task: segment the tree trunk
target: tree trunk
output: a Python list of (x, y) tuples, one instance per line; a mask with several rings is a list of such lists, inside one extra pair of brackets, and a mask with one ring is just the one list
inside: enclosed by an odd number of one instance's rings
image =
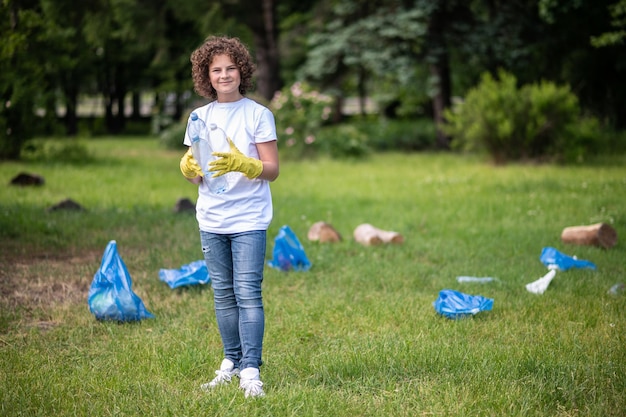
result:
[[(14, 85), (8, 85), (6, 89), (0, 90), (0, 117), (4, 119), (6, 124), (0, 134), (0, 160), (5, 159), (19, 159), (23, 142), (30, 138), (30, 133), (26, 131), (32, 123), (28, 123), (32, 117), (33, 100), (31, 96), (25, 96), (21, 99), (16, 101), (12, 101)], [(9, 2), (10, 26), (12, 32), (17, 32), (20, 21), (19, 6), (14, 2)], [(20, 68), (18, 58), (18, 54), (11, 54), (10, 61), (12, 68)]]
[(280, 68), (278, 44), (278, 30), (276, 24), (275, 0), (263, 0), (260, 2), (261, 10), (261, 19), (256, 16), (250, 16), (249, 26), (252, 31), (254, 36), (257, 67), (256, 78), (257, 76), (257, 90), (260, 95), (268, 101), (272, 99), (276, 91), (282, 89), (282, 83), (280, 79)]
[(120, 88), (117, 92), (117, 98), (116, 96), (117, 104), (116, 127), (116, 134), (124, 130), (126, 118), (125, 113), (125, 101), (126, 91)]
[(435, 85), (435, 93), (432, 98), (433, 118), (437, 126), (437, 147), (441, 149), (450, 149), (450, 137), (445, 134), (441, 129), (441, 125), (445, 122), (444, 115), (444, 110), (450, 106), (451, 100), (451, 88), (449, 58), (448, 49), (444, 35), (446, 30), (447, 16), (445, 0), (441, 6), (432, 14), (429, 28), (430, 48), (430, 57), (431, 63), (429, 68), (431, 77)]
[(67, 136), (76, 136), (78, 132), (77, 102), (77, 93), (72, 90), (71, 95), (66, 95), (66, 112), (64, 120), (66, 131)]
[(430, 69), (431, 77), (434, 79), (437, 86), (435, 95), (432, 99), (433, 113), (433, 118), (436, 124), (437, 142), (437, 147), (441, 149), (450, 149), (450, 137), (442, 131), (441, 126), (445, 121), (444, 112), (450, 105), (450, 73), (447, 60), (447, 53), (446, 55), (439, 64), (431, 64)]
[(66, 108), (66, 112), (64, 118), (65, 129), (68, 136), (75, 136), (78, 132), (77, 104), (78, 100), (78, 88), (76, 83), (71, 79), (63, 79), (64, 87), (64, 92)]
[(128, 91), (126, 86), (125, 71), (123, 64), (119, 63), (115, 65), (113, 80), (112, 86), (113, 84), (112, 100), (116, 104), (117, 110), (112, 121), (113, 123), (113, 129), (112, 133), (116, 134), (122, 132), (125, 127), (126, 116), (125, 113), (125, 98)]
[(115, 91), (113, 83), (115, 76), (110, 72), (114, 71), (109, 67), (107, 57), (105, 54), (102, 64), (102, 76), (100, 84), (100, 90), (103, 97), (104, 105), (104, 122), (107, 133), (115, 134), (115, 124), (113, 112), (113, 104), (115, 100)]
[(366, 84), (366, 73), (365, 69), (361, 66), (358, 71), (358, 85), (357, 85), (359, 97), (359, 109), (361, 116), (366, 116), (366, 101), (367, 97)]
[(113, 108), (113, 100), (111, 95), (107, 94), (104, 98), (104, 102), (105, 112), (104, 118), (106, 129), (108, 133), (115, 133), (114, 123)]
[(278, 29), (276, 23), (276, 0), (240, 1), (234, 1), (224, 1), (220, 2), (226, 14), (238, 20), (249, 28), (253, 36), (255, 61), (257, 66), (256, 77), (256, 91), (266, 100), (271, 100), (276, 92), (283, 87), (280, 75), (280, 68), (278, 44)]
[(561, 236), (561, 240), (565, 243), (598, 246), (605, 248), (612, 248), (617, 242), (617, 232), (610, 226), (604, 223), (600, 223), (587, 226), (578, 226), (568, 227), (563, 230)]
[(141, 119), (141, 93), (137, 91), (133, 91), (132, 94), (132, 119), (137, 120)]

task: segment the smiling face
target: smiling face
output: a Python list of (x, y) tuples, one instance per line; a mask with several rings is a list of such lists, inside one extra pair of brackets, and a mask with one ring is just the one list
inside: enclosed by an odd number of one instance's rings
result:
[(195, 92), (202, 97), (212, 100), (218, 99), (219, 101), (230, 100), (231, 96), (227, 96), (218, 98), (218, 93), (213, 84), (217, 87), (220, 85), (217, 76), (214, 83), (210, 70), (211, 66), (219, 67), (222, 65), (215, 59), (222, 54), (225, 59), (230, 61), (235, 64), (239, 72), (239, 84), (238, 88), (240, 97), (245, 96), (247, 92), (251, 90), (253, 86), (253, 74), (256, 67), (247, 48), (239, 39), (235, 38), (221, 37), (211, 36), (206, 39), (204, 43), (191, 54), (190, 59), (192, 66), (192, 76)]
[(239, 88), (241, 81), (241, 75), (239, 69), (228, 55), (219, 54), (215, 56), (209, 66), (209, 73), (210, 83), (217, 93), (217, 98), (219, 102), (229, 102), (236, 101), (242, 98)]

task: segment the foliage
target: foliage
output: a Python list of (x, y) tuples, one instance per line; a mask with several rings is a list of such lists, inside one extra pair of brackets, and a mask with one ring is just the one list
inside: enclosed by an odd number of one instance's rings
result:
[(38, 35), (41, 31), (42, 23), (41, 19), (33, 9), (17, 10), (4, 4), (0, 9), (0, 32), (2, 36), (2, 44), (0, 48), (0, 159), (14, 159), (18, 157), (23, 143), (33, 136), (35, 124), (31, 121), (34, 117), (33, 109), (38, 93), (46, 86), (44, 68), (39, 62), (37, 56), (38, 51), (41, 46)]
[[(570, 85), (574, 89), (583, 109), (597, 116), (602, 120), (617, 128), (624, 129), (626, 122), (622, 109), (626, 108), (626, 84), (622, 82), (626, 65), (626, 46), (623, 42), (600, 47), (594, 46), (594, 38), (606, 33), (619, 31), (619, 21), (624, 17), (612, 16), (613, 11), (619, 10), (618, 6), (621, 0), (577, 1), (541, 0), (548, 5), (547, 12), (540, 15), (550, 23), (538, 22), (543, 29), (535, 49), (536, 58), (534, 62), (536, 66), (531, 82), (540, 78)], [(546, 39), (557, 39), (546, 43)]]
[[(0, 158), (17, 157), (24, 141), (41, 133), (53, 134), (61, 122), (70, 136), (80, 132), (80, 121), (76, 121), (76, 97), (97, 96), (105, 106), (104, 123), (96, 126), (106, 132), (124, 132), (123, 100), (142, 91), (160, 97), (175, 97), (172, 106), (164, 106), (166, 100), (156, 100), (156, 111), (172, 111), (178, 119), (192, 94), (188, 54), (210, 33), (222, 33), (241, 37), (252, 49), (257, 61), (270, 60), (276, 65), (260, 65), (256, 84), (307, 79), (332, 96), (367, 96), (385, 105), (392, 103), (401, 117), (429, 114), (423, 111), (451, 75), (453, 94), (462, 95), (477, 82), (482, 72), (504, 67), (524, 84), (546, 80), (572, 86), (584, 111), (592, 113), (605, 123), (625, 128), (626, 84), (622, 82), (626, 65), (623, 39), (625, 0), (572, 1), (554, 0), (523, 1), (393, 0), (321, 0), (256, 2), (253, 7), (241, 1), (167, 0), (161, 3), (133, 0), (100, 0), (77, 2), (70, 0), (4, 1), (0, 15)], [(270, 11), (276, 9), (279, 25), (266, 25)], [(63, 120), (55, 118), (56, 105), (68, 111)], [(282, 41), (276, 48), (266, 41), (279, 36)], [(29, 122), (34, 111), (41, 116), (36, 125)], [(268, 13), (259, 13), (262, 2)], [(441, 106), (434, 106), (436, 116)]]
[(359, 159), (369, 154), (371, 149), (368, 146), (368, 136), (355, 125), (343, 123), (344, 124), (333, 125), (321, 128), (316, 137), (317, 149), (319, 153), (336, 159), (349, 158)]
[(591, 44), (596, 47), (603, 47), (612, 45), (623, 44), (626, 37), (626, 0), (620, 0), (614, 4), (609, 6), (609, 9), (612, 20), (611, 25), (614, 30), (609, 32), (602, 33), (600, 36), (591, 36)]
[(35, 139), (27, 141), (21, 151), (21, 157), (24, 161), (39, 162), (50, 162), (82, 164), (87, 164), (94, 161), (94, 156), (89, 153), (87, 145), (84, 140), (72, 139), (59, 140), (45, 139)]
[(501, 70), (497, 80), (486, 72), (477, 87), (469, 91), (464, 101), (456, 103), (452, 109), (446, 111), (447, 124), (442, 128), (454, 138), (454, 146), (466, 150), (474, 150), (485, 149), (496, 162), (530, 159), (562, 159), (570, 146), (571, 134), (580, 113), (577, 99), (567, 86), (558, 86), (550, 82), (545, 82), (517, 87), (517, 81), (514, 75)]
[[(209, 6), (201, 0), (189, 0), (182, 2), (168, 0), (159, 4), (135, 0), (93, 1), (76, 3), (69, 0), (36, 0), (25, 2), (10, 1), (0, 9), (0, 33), (4, 42), (0, 51), (0, 157), (17, 157), (23, 142), (37, 133), (49, 135), (55, 127), (57, 107), (64, 107), (66, 114), (64, 118), (66, 134), (72, 136), (78, 133), (77, 102), (79, 96), (100, 96), (104, 105), (104, 128), (109, 134), (125, 131), (125, 99), (132, 94), (138, 96), (141, 91), (177, 97), (174, 113), (181, 115), (185, 95), (190, 95), (191, 84), (189, 55), (210, 31), (236, 32), (242, 26), (222, 17), (220, 4), (216, 3)], [(40, 132), (32, 132), (32, 123), (27, 122), (34, 110), (45, 113), (37, 127)], [(137, 116), (140, 109), (133, 100), (133, 116)], [(44, 121), (51, 127), (43, 126)]]
[(332, 98), (316, 90), (309, 84), (305, 82), (297, 82), (285, 87), (274, 96), (269, 105), (274, 114), (276, 123), (278, 137), (282, 151), (281, 155), (287, 158), (301, 158), (315, 155), (319, 146), (316, 135), (320, 127), (324, 125), (330, 118), (331, 112)]
[(565, 136), (568, 142), (562, 145), (564, 147), (561, 159), (565, 162), (570, 163), (580, 163), (588, 160), (591, 155), (614, 152), (619, 152), (624, 150), (623, 145), (621, 150), (616, 146), (610, 145), (617, 145), (611, 136), (615, 133), (603, 127), (597, 118), (591, 117), (582, 117), (574, 123), (570, 125)]
[(361, 68), (377, 76), (390, 76), (394, 79), (406, 82), (412, 71), (421, 40), (426, 31), (425, 13), (419, 8), (404, 8), (400, 2), (361, 2), (356, 0), (338, 2), (333, 9), (322, 30), (311, 34), (309, 38), (309, 47), (306, 64), (301, 67), (302, 76), (318, 80), (340, 76), (345, 68), (357, 69)]
[(434, 149), (436, 140), (436, 127), (432, 119), (421, 117), (423, 118), (401, 119), (393, 119), (383, 118), (356, 120), (349, 122), (354, 125), (367, 136), (367, 144), (371, 149), (379, 151), (420, 151)]
[(420, 151), (434, 149), (436, 138), (436, 127), (432, 120), (426, 118), (414, 119), (362, 118), (358, 117), (340, 124), (323, 127), (317, 136), (318, 153), (333, 158), (361, 158), (371, 155), (373, 151)]
[(432, 87), (431, 79), (429, 76), (427, 67), (422, 65), (415, 65), (410, 76), (411, 81), (407, 83), (400, 83), (391, 77), (375, 77), (375, 84), (370, 87), (368, 96), (376, 103), (380, 116), (388, 118), (421, 118), (426, 116), (426, 110), (430, 111), (432, 106), (431, 102), (432, 98), (436, 93)]
[(416, 67), (422, 64), (419, 55), (427, 28), (427, 12), (421, 7), (407, 5), (401, 1), (375, 1), (351, 0), (338, 2), (320, 2), (322, 11), (317, 19), (312, 20), (306, 51), (306, 59), (296, 72), (299, 79), (306, 80), (320, 86), (330, 94), (339, 98), (350, 95), (363, 97), (383, 94), (392, 98), (379, 97), (383, 100), (395, 100), (404, 88), (421, 84), (416, 75)]
[[(209, 287), (171, 289), (157, 278), (160, 268), (176, 268), (203, 257), (194, 213), (173, 213), (172, 208), (179, 197), (197, 198), (197, 188), (183, 179), (178, 169), (179, 152), (165, 150), (154, 140), (123, 137), (87, 141), (88, 151), (98, 159), (91, 165), (9, 162), (0, 164), (0, 181), (5, 185), (17, 171), (35, 171), (47, 178), (42, 188), (0, 186), (0, 402), (3, 416), (335, 416), (564, 416), (615, 417), (624, 415), (626, 379), (626, 294), (612, 296), (606, 291), (624, 278), (625, 245), (620, 242), (610, 250), (562, 244), (559, 237), (564, 226), (605, 222), (615, 227), (620, 237), (626, 229), (626, 157), (613, 154), (598, 163), (567, 166), (513, 164), (496, 168), (472, 156), (444, 153), (383, 153), (355, 163), (322, 158), (316, 161), (283, 161), (279, 179), (271, 185), (275, 218), (268, 232), (268, 260), (272, 255), (273, 239), (281, 225), (290, 224), (314, 266), (306, 273), (284, 273), (267, 267), (263, 284), (266, 327), (262, 376), (267, 396), (258, 402), (244, 398), (236, 383), (206, 394), (198, 386), (212, 378), (223, 354)], [(88, 312), (86, 294), (107, 243), (113, 238), (133, 280), (133, 288), (156, 318), (135, 324), (99, 322)], [(436, 315), (432, 303), (444, 287), (495, 299), (493, 310), (466, 320), (451, 321)], [(598, 269), (559, 271), (544, 295), (529, 294), (523, 286), (548, 272), (538, 259), (543, 246), (553, 246), (567, 254), (594, 262)], [(400, 245), (360, 246), (351, 236), (354, 227), (365, 222), (402, 233), (406, 241)], [(319, 220), (330, 222), (344, 237), (336, 244), (313, 243), (306, 238), (309, 227)], [(69, 196), (88, 209), (83, 212), (48, 212), (45, 208)], [(500, 280), (490, 284), (458, 284), (458, 275), (493, 276)]]
[(178, 150), (184, 149), (184, 146), (182, 145), (185, 135), (187, 122), (187, 118), (183, 118), (185, 119), (178, 122), (169, 124), (169, 126), (161, 131), (158, 136), (161, 144), (165, 149)]

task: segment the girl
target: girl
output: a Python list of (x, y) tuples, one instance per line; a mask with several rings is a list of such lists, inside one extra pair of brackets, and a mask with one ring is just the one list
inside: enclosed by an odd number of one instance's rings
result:
[[(264, 396), (259, 369), (262, 363), (262, 350), (264, 331), (264, 312), (261, 287), (265, 262), (266, 232), (273, 215), (272, 202), (269, 183), (279, 176), (279, 167), (276, 129), (273, 115), (270, 110), (244, 96), (252, 84), (252, 75), (255, 67), (248, 51), (238, 38), (210, 37), (191, 55), (193, 87), (199, 95), (214, 101), (193, 111), (212, 130), (222, 130), (228, 138), (230, 152), (213, 152), (219, 158), (208, 165), (212, 175), (227, 177), (228, 187), (226, 192), (215, 194), (210, 191), (201, 169), (189, 149), (180, 162), (181, 173), (191, 182), (198, 185), (198, 197), (196, 211), (202, 249), (212, 283), (215, 313), (224, 351), (224, 357), (214, 379), (201, 387), (206, 390), (231, 381), (232, 376), (238, 376), (246, 397)], [(191, 146), (188, 128), (183, 143)]]

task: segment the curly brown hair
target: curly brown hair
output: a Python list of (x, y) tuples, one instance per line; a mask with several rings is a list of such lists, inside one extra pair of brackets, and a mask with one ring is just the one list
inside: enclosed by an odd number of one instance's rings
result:
[(200, 96), (214, 100), (217, 99), (217, 92), (210, 83), (209, 70), (210, 65), (216, 55), (227, 55), (235, 64), (240, 72), (241, 82), (239, 87), (239, 91), (243, 96), (253, 85), (252, 76), (256, 67), (246, 46), (237, 38), (232, 38), (221, 36), (209, 36), (202, 45), (192, 52), (190, 59), (192, 66), (192, 77), (194, 85), (194, 89)]

